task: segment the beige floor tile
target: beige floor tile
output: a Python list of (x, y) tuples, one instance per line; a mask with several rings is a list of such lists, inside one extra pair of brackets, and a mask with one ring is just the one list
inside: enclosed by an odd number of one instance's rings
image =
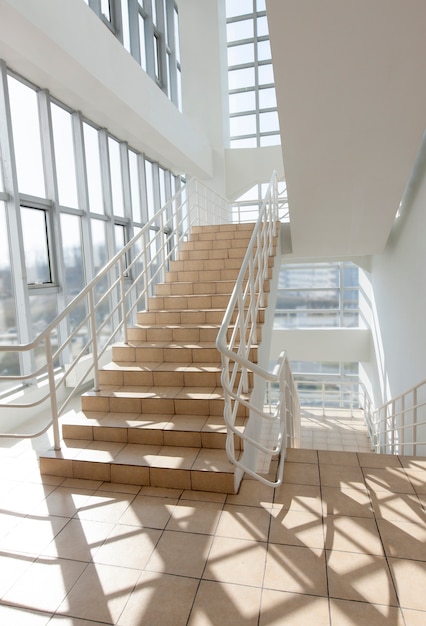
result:
[(393, 468), (382, 468), (372, 469), (368, 468), (364, 469), (365, 482), (371, 491), (384, 491), (394, 493), (414, 494), (415, 493), (412, 485), (406, 474), (404, 469), (391, 467)]
[(224, 626), (257, 626), (259, 617), (261, 589), (239, 585), (202, 580), (199, 587), (187, 626), (213, 626), (217, 624)]
[[(20, 577), (30, 566), (35, 558), (28, 555), (27, 556), (11, 554), (0, 554), (0, 598), (15, 584)], [(0, 619), (0, 623), (8, 624), (6, 622), (2, 622)]]
[(86, 562), (90, 562), (96, 552), (114, 528), (114, 524), (110, 522), (102, 522), (90, 520), (78, 519), (71, 519), (42, 552), (43, 555), (54, 557), (66, 558)]
[(136, 496), (128, 508), (120, 519), (120, 523), (142, 527), (160, 529), (164, 529), (178, 500), (175, 498), (151, 496), (147, 495)]
[(306, 626), (310, 624), (314, 626), (329, 626), (330, 622), (328, 602), (327, 598), (266, 589), (264, 589), (262, 594), (261, 613), (259, 626)]
[(199, 501), (225, 503), (227, 496), (225, 493), (221, 493), (202, 491), (185, 490), (181, 495), (182, 500)]
[(222, 503), (210, 502), (205, 502), (199, 501), (192, 504), (190, 501), (180, 500), (175, 507), (165, 529), (170, 530), (195, 533), (210, 534), (214, 534), (216, 530), (223, 507)]
[(400, 558), (420, 560), (426, 561), (426, 524), (416, 524), (411, 522), (391, 521), (378, 519), (377, 522), (386, 555)]
[(396, 494), (378, 491), (371, 494), (373, 507), (376, 517), (391, 521), (412, 522), (422, 524), (426, 524), (426, 514), (417, 495), (403, 494)]
[(191, 533), (185, 533), (165, 530), (162, 535), (157, 545), (154, 553), (146, 566), (146, 570), (162, 573), (200, 578), (203, 571), (210, 548), (212, 540), (211, 535), (206, 535)]
[(404, 620), (400, 609), (396, 607), (374, 604), (368, 604), (364, 602), (357, 602), (345, 600), (331, 599), (330, 601), (331, 623), (340, 626), (360, 626), (364, 625), (373, 626), (404, 626)]
[(77, 515), (79, 519), (87, 519), (97, 521), (104, 521), (116, 523), (119, 521), (123, 514), (130, 505), (135, 497), (133, 494), (125, 494), (113, 492), (109, 493), (103, 492), (98, 492), (87, 500), (86, 504), (78, 511)]
[(426, 562), (410, 560), (399, 558), (389, 558), (389, 565), (402, 608), (414, 609), (421, 611), (426, 611), (426, 596), (425, 592), (426, 586)]
[(47, 626), (48, 623), (51, 624), (49, 615), (41, 613), (22, 609), (12, 606), (0, 605), (0, 623), (9, 626)]
[(262, 587), (266, 556), (266, 545), (262, 543), (248, 540), (223, 537), (215, 537), (212, 544), (203, 576), (203, 579), (258, 587)]
[(265, 572), (264, 587), (277, 590), (323, 596), (327, 596), (326, 568), (324, 550), (287, 545), (269, 544)]
[(95, 489), (75, 489), (59, 486), (42, 501), (33, 511), (36, 516), (46, 516), (51, 515), (68, 517), (72, 517), (85, 503), (89, 496), (93, 495)]
[(154, 551), (159, 539), (161, 535), (161, 530), (153, 529), (141, 529), (130, 525), (116, 524), (113, 529), (104, 542), (95, 553), (93, 558), (94, 562), (98, 563), (142, 570), (145, 566)]
[(413, 469), (410, 467), (405, 470), (406, 474), (416, 493), (426, 495), (426, 485), (425, 468), (419, 468)]
[(300, 448), (288, 448), (286, 452), (286, 461), (289, 462), (315, 463), (316, 465), (318, 462), (318, 454), (316, 450)]
[(134, 626), (138, 625), (155, 626), (183, 626), (187, 624), (188, 617), (192, 606), (199, 582), (197, 579), (149, 572), (143, 572), (136, 585), (118, 621), (118, 626)]
[(349, 452), (329, 451), (321, 451), (321, 449), (318, 453), (318, 458), (320, 465), (326, 464), (331, 465), (345, 465), (359, 467), (359, 463), (357, 454)]
[(384, 455), (378, 454), (371, 452), (366, 453), (358, 453), (358, 457), (359, 461), (361, 467), (366, 468), (372, 468), (401, 467), (401, 463), (399, 457), (395, 455)]
[(327, 553), (327, 569), (330, 597), (370, 603), (376, 603), (380, 598), (380, 603), (387, 606), (397, 606), (398, 604), (386, 559), (382, 556), (345, 552), (333, 551)]
[(312, 463), (292, 462), (286, 462), (284, 466), (283, 483), (302, 484), (315, 485), (319, 485), (319, 473), (318, 466)]
[(303, 485), (286, 483), (278, 487), (275, 491), (273, 508), (280, 508), (310, 512), (321, 516), (322, 510), (321, 491), (319, 486)]
[(342, 515), (373, 518), (373, 511), (369, 495), (364, 489), (341, 489), (333, 487), (322, 486), (322, 490), (323, 508), (324, 516), (331, 515)]
[(240, 487), (238, 494), (232, 495), (228, 495), (226, 500), (227, 504), (234, 504), (255, 506), (269, 508), (272, 506), (274, 495), (274, 488), (259, 482), (256, 480), (243, 480)]
[(272, 515), (269, 539), (271, 543), (283, 544), (296, 546), (317, 548), (321, 549), (324, 548), (324, 535), (322, 517), (312, 513), (302, 511), (280, 510), (274, 509)]
[(270, 512), (262, 508), (249, 506), (242, 506), (230, 504), (225, 504), (216, 530), (216, 536), (239, 538), (255, 541), (267, 541), (268, 539), (270, 521), (271, 517)]
[(31, 517), (23, 518), (10, 532), (0, 539), (0, 549), (6, 552), (26, 553), (38, 556), (61, 530), (68, 523), (68, 518), (51, 516), (38, 518)]
[(402, 611), (405, 621), (405, 626), (423, 626), (426, 622), (426, 612), (422, 611), (418, 611), (409, 609), (403, 609)]
[(383, 549), (380, 537), (375, 520), (363, 517), (329, 516), (324, 520), (325, 540), (325, 545), (328, 550), (334, 550), (372, 554), (383, 556)]
[(91, 619), (113, 624), (117, 623), (122, 612), (138, 579), (140, 573), (138, 570), (99, 564), (89, 564), (58, 609), (59, 613), (89, 620)]
[(361, 489), (365, 487), (364, 477), (361, 468), (347, 465), (339, 465), (320, 465), (320, 477), (322, 486), (335, 487), (342, 489), (350, 488), (355, 489)]
[(3, 601), (18, 606), (43, 611), (55, 612), (69, 591), (82, 574), (88, 564), (67, 559), (41, 558), (33, 563), (3, 597)]

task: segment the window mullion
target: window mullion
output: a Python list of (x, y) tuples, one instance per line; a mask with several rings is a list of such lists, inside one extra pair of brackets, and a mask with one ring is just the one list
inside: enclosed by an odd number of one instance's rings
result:
[(141, 65), (141, 55), (144, 52), (140, 49), (139, 26), (139, 13), (138, 0), (128, 0), (129, 29), (130, 46), (130, 50), (132, 55), (136, 60)]

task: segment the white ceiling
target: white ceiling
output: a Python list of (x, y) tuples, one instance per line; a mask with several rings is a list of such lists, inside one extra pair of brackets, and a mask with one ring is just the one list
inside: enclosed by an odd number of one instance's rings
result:
[(300, 256), (346, 256), (378, 253), (384, 248), (424, 134), (426, 118), (426, 34), (426, 0), (266, 0), (282, 141), (284, 166), (289, 198), (293, 254)]

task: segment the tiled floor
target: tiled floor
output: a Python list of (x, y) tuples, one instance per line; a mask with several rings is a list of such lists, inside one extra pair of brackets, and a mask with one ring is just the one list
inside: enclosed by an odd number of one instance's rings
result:
[(40, 476), (34, 444), (2, 442), (0, 460), (0, 624), (7, 626), (98, 626), (103, 623), (124, 626), (308, 626), (338, 626), (355, 625), (418, 626), (426, 624), (426, 460), (378, 456), (371, 453), (322, 450), (290, 450), (285, 465), (285, 484), (275, 490), (252, 480), (244, 480), (239, 494), (235, 496), (196, 492), (153, 489)]
[(371, 451), (370, 441), (368, 438), (362, 410), (355, 410), (352, 412), (341, 409), (328, 409), (325, 415), (321, 409), (309, 408), (305, 408), (302, 413), (301, 426), (301, 447), (312, 449), (355, 451), (356, 452), (367, 452)]

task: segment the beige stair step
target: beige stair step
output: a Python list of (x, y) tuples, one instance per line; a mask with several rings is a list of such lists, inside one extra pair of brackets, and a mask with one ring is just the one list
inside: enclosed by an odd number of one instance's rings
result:
[(60, 451), (50, 450), (40, 456), (40, 472), (44, 474), (78, 479), (99, 480), (114, 483), (136, 484), (157, 487), (186, 489), (230, 493), (234, 493), (234, 468), (229, 462), (224, 451), (198, 448), (95, 441), (84, 442), (77, 440), (64, 439)]
[[(133, 341), (126, 344), (117, 344), (112, 347), (112, 359), (117, 362), (124, 361), (132, 361), (144, 363), (149, 362), (168, 362), (207, 363), (221, 363), (221, 356), (213, 342), (207, 342), (202, 344), (190, 343), (164, 342), (154, 342), (146, 343)], [(251, 350), (251, 358), (255, 359), (257, 354), (257, 346), (253, 346)]]
[[(67, 419), (62, 425), (62, 431), (64, 439), (102, 441), (127, 443), (193, 447), (204, 447), (214, 449), (225, 449), (226, 429), (222, 416), (192, 415), (135, 414), (123, 413), (98, 413), (88, 411), (79, 413), (72, 419)], [(243, 430), (246, 418), (237, 418), (235, 426), (239, 429)], [(240, 450), (240, 439), (235, 436), (235, 448)]]
[[(201, 324), (221, 324), (224, 317), (225, 309), (214, 309), (210, 310), (206, 309), (169, 311), (164, 309), (156, 311), (143, 311), (137, 313), (137, 323), (141, 325), (148, 324), (190, 324), (194, 323)], [(259, 323), (264, 323), (265, 308), (260, 308), (258, 312), (258, 319)]]
[[(88, 391), (81, 396), (81, 406), (83, 411), (100, 411), (111, 412), (161, 414), (184, 414), (223, 416), (224, 406), (223, 391), (221, 387), (210, 388), (194, 387), (126, 387), (105, 386), (99, 391)], [(245, 416), (246, 410), (244, 406), (240, 405), (238, 415)]]

